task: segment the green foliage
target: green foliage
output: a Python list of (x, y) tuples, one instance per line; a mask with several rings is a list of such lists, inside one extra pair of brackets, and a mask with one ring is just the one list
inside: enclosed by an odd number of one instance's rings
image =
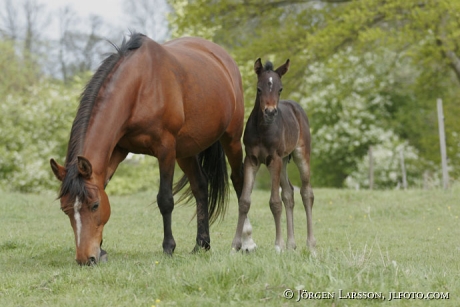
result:
[(82, 87), (82, 80), (75, 80), (71, 87), (66, 87), (61, 84), (44, 81), (29, 86), (19, 93), (12, 93), (6, 96), (1, 105), (0, 144), (0, 187), (5, 190), (15, 190), (31, 192), (52, 188), (57, 188), (58, 181), (53, 176), (48, 161), (52, 157), (60, 161), (64, 160), (69, 132), (78, 101), (79, 91)]
[(12, 42), (0, 40), (0, 65), (2, 72), (0, 75), (0, 97), (5, 98), (8, 94), (15, 93), (21, 93), (28, 90), (26, 89), (38, 80), (38, 67), (31, 60), (31, 56), (22, 55), (22, 56), (18, 55)]
[(115, 174), (112, 178), (106, 190), (109, 195), (126, 195), (138, 192), (149, 191), (156, 190), (159, 185), (159, 173), (157, 159), (149, 156), (136, 155), (126, 160), (119, 165)]
[[(440, 97), (444, 102), (448, 148), (452, 177), (457, 178), (460, 170), (460, 123), (457, 119), (460, 114), (458, 99), (460, 95), (459, 24), (460, 2), (444, 0), (408, 1), (404, 0), (328, 1), (301, 2), (297, 1), (241, 1), (229, 0), (213, 1), (196, 0), (192, 1), (170, 1), (176, 11), (172, 19), (176, 35), (203, 35), (228, 49), (238, 62), (243, 76), (247, 110), (251, 109), (255, 94), (255, 76), (251, 68), (256, 58), (273, 61), (275, 65), (291, 58), (291, 68), (283, 79), (284, 88), (283, 97), (300, 101), (310, 117), (313, 139), (313, 184), (324, 186), (342, 186), (348, 176), (355, 173), (358, 164), (362, 164), (370, 145), (393, 146), (385, 149), (395, 153), (402, 143), (410, 147), (410, 152), (416, 154), (419, 162), (412, 175), (420, 179), (423, 170), (439, 165), (439, 142), (437, 132), (436, 99)], [(386, 137), (400, 141), (384, 143)], [(385, 186), (396, 184), (387, 178)]]
[[(0, 134), (0, 189), (4, 190), (28, 192), (36, 192), (51, 189), (57, 191), (60, 182), (55, 178), (50, 168), (49, 161), (51, 157), (63, 164), (65, 159), (71, 126), (77, 110), (80, 94), (89, 76), (88, 72), (80, 77), (76, 76), (68, 85), (46, 79), (24, 88), (19, 92), (12, 92), (6, 96), (0, 108), (1, 113)], [(157, 163), (156, 159), (150, 157), (146, 159), (140, 158), (133, 158), (120, 165), (108, 188), (108, 194), (127, 194), (142, 191), (155, 189), (158, 183), (158, 179), (156, 167)]]
[[(195, 207), (181, 206), (175, 208), (172, 219), (177, 248), (173, 257), (163, 255), (161, 244), (163, 238), (162, 217), (156, 205), (152, 205), (154, 193), (142, 193), (124, 197), (111, 197), (112, 210), (110, 222), (105, 226), (103, 247), (108, 253), (109, 262), (93, 267), (78, 267), (74, 260), (75, 252), (74, 235), (67, 216), (60, 211), (58, 201), (53, 202), (54, 194), (40, 194), (0, 193), (0, 268), (0, 306), (211, 306), (272, 306), (295, 305), (332, 306), (458, 306), (460, 302), (460, 280), (458, 276), (459, 199), (460, 189), (458, 185), (449, 190), (360, 191), (325, 189), (315, 189), (315, 205), (313, 211), (314, 230), (317, 241), (317, 256), (313, 257), (305, 247), (306, 231), (304, 210), (297, 191), (294, 212), (297, 249), (279, 254), (274, 251), (274, 221), (268, 204), (269, 192), (254, 190), (250, 216), (253, 227), (253, 237), (259, 248), (254, 254), (229, 254), (238, 214), (235, 197), (225, 220), (211, 227), (211, 251), (190, 255), (195, 242), (196, 222), (191, 220)], [(427, 300), (409, 299), (391, 301), (373, 300), (286, 300), (282, 295), (286, 288), (319, 292), (358, 291), (382, 292), (388, 298), (389, 291), (450, 292), (449, 300)], [(285, 238), (285, 220), (283, 216), (283, 233)]]

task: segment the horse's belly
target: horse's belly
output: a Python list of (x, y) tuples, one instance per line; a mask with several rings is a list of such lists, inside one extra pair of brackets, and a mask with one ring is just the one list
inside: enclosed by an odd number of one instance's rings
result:
[(215, 128), (197, 127), (195, 131), (191, 131), (187, 133), (183, 132), (177, 137), (176, 142), (176, 154), (177, 158), (181, 158), (196, 155), (201, 152), (205, 150), (217, 141), (218, 141), (225, 129), (220, 128)]

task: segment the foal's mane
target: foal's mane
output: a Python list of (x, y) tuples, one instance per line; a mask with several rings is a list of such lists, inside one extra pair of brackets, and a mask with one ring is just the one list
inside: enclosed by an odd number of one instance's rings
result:
[(99, 92), (107, 77), (112, 71), (119, 61), (131, 51), (139, 48), (142, 44), (145, 36), (139, 33), (131, 33), (129, 41), (124, 40), (119, 48), (115, 44), (111, 43), (117, 51), (109, 54), (103, 61), (95, 73), (85, 87), (83, 92), (80, 97), (80, 101), (77, 114), (72, 125), (65, 164), (66, 171), (66, 175), (62, 182), (59, 196), (59, 199), (68, 193), (72, 202), (77, 196), (81, 202), (88, 198), (88, 195), (83, 178), (79, 174), (77, 164), (77, 157), (81, 153), (89, 122), (94, 105)]
[(264, 66), (264, 70), (267, 71), (274, 71), (273, 63), (269, 61), (267, 61)]

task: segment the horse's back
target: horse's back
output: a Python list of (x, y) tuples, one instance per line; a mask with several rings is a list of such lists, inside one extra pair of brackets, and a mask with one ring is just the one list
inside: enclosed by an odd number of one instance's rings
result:
[(210, 41), (196, 37), (183, 37), (166, 42), (162, 46), (169, 52), (185, 67), (189, 66), (189, 70), (199, 69), (199, 71), (214, 70), (219, 70), (225, 73), (226, 77), (230, 78), (234, 89), (242, 92), (241, 77), (237, 64), (227, 51), (220, 46)]
[(289, 112), (290, 112), (294, 115), (297, 120), (298, 123), (302, 126), (304, 126), (309, 129), (309, 122), (308, 117), (304, 109), (296, 102), (292, 100), (280, 100), (279, 105), (280, 110), (284, 113)]

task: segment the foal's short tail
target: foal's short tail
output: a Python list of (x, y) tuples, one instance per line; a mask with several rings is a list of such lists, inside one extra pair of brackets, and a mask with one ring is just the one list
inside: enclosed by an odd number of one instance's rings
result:
[[(198, 155), (199, 162), (208, 181), (208, 203), (209, 223), (211, 224), (215, 222), (220, 216), (222, 219), (226, 212), (228, 195), (229, 190), (228, 183), (228, 178), (225, 155), (221, 143), (218, 141)], [(174, 195), (178, 193), (188, 183), (188, 179), (185, 175), (174, 185), (173, 192)], [(187, 203), (194, 199), (190, 186), (181, 196), (177, 202), (182, 202), (184, 199)]]

